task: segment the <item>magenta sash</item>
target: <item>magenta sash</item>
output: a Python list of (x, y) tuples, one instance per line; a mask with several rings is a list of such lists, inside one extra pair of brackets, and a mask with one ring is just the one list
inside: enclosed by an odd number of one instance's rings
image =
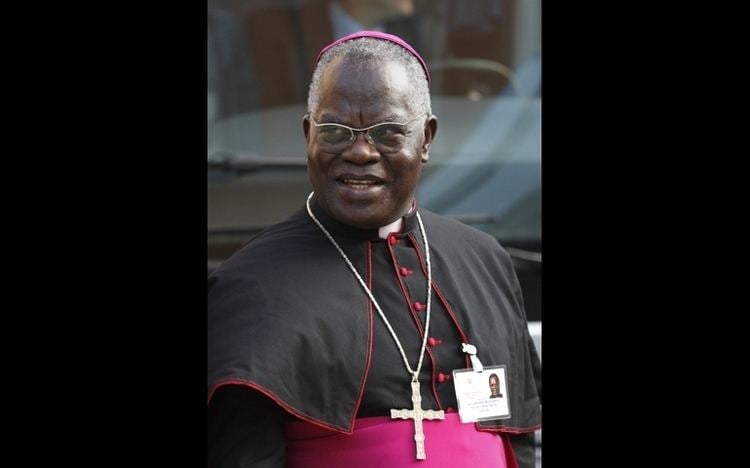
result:
[(286, 425), (287, 442), (286, 466), (290, 468), (329, 468), (342, 467), (377, 468), (418, 467), (423, 468), (490, 467), (507, 468), (504, 442), (496, 433), (477, 431), (474, 424), (461, 424), (457, 413), (446, 413), (443, 421), (423, 421), (426, 460), (417, 460), (414, 438), (414, 425), (412, 420), (393, 420), (387, 417), (358, 418), (355, 422), (354, 434), (337, 433), (306, 422), (294, 422)]

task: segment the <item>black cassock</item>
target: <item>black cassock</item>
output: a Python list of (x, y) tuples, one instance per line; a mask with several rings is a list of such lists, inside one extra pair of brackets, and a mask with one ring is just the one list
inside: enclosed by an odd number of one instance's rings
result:
[[(209, 466), (284, 466), (284, 422), (297, 418), (340, 432), (351, 432), (356, 417), (389, 416), (391, 408), (412, 408), (410, 378), (396, 345), (374, 307), (338, 252), (302, 208), (285, 221), (270, 227), (221, 265), (208, 279)], [(485, 366), (506, 365), (511, 419), (475, 423), (478, 430), (493, 431), (511, 440), (519, 467), (534, 467), (533, 431), (541, 426), (541, 384), (539, 359), (527, 328), (520, 287), (509, 256), (492, 236), (454, 221), (419, 208), (429, 242), (433, 278), (432, 309), (427, 350), (420, 376), (423, 409), (455, 410), (457, 405), (452, 380), (452, 370), (470, 367), (470, 360), (461, 350), (461, 342), (476, 345), (478, 357)], [(399, 338), (412, 368), (416, 367), (424, 330), (426, 295), (426, 268), (423, 244), (414, 210), (404, 218), (403, 230), (381, 240), (377, 230), (362, 230), (343, 225), (313, 207), (316, 216), (334, 237), (372, 291)]]

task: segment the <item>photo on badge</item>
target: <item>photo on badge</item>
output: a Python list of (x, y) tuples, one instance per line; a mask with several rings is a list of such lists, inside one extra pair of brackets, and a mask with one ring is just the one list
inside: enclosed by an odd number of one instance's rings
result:
[(506, 370), (506, 365), (485, 367), (482, 372), (477, 372), (472, 369), (462, 369), (453, 371), (455, 389), (458, 406), (459, 417), (462, 423), (504, 419), (510, 418), (510, 414)]

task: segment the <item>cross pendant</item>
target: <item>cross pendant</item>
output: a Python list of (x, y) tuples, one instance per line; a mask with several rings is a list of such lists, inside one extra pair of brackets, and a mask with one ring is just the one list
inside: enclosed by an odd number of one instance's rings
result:
[(414, 419), (414, 437), (416, 444), (416, 459), (421, 460), (427, 459), (424, 447), (424, 442), (425, 438), (422, 423), (423, 419), (434, 420), (444, 420), (444, 410), (422, 410), (421, 403), (420, 383), (416, 380), (411, 381), (412, 392), (413, 410), (401, 409), (391, 409), (391, 419)]

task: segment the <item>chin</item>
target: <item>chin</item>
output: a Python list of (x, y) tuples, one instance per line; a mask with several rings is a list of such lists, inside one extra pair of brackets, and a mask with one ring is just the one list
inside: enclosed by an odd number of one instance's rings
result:
[(388, 222), (380, 221), (380, 218), (361, 218), (341, 217), (343, 218), (336, 218), (343, 223), (356, 228), (363, 229), (377, 229), (388, 224)]
[(347, 203), (339, 201), (336, 203), (332, 204), (329, 213), (332, 217), (340, 222), (353, 227), (363, 229), (368, 229), (379, 228), (386, 225), (390, 222), (386, 220), (387, 216), (382, 212), (377, 212), (383, 208), (379, 203)]

